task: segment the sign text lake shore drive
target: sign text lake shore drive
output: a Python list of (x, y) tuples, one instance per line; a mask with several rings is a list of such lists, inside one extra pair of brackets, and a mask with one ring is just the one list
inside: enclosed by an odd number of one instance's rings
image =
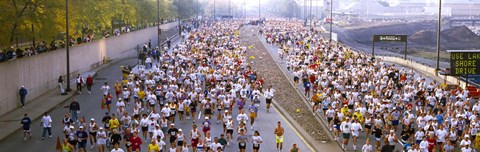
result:
[(451, 61), (450, 62), (450, 75), (456, 76), (467, 75), (472, 75), (479, 74), (480, 72), (480, 50), (449, 50), (446, 52), (449, 52)]

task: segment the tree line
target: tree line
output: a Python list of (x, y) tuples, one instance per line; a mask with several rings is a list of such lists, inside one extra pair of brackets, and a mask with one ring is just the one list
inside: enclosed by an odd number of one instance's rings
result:
[[(157, 0), (0, 0), (0, 7), (3, 13), (0, 13), (0, 32), (3, 36), (0, 37), (0, 47), (16, 46), (27, 43), (30, 47), (35, 41), (39, 42), (44, 41), (48, 43), (52, 41), (65, 39), (66, 23), (66, 1), (68, 1), (69, 33), (72, 38), (83, 37), (86, 35), (97, 33), (108, 33), (112, 34), (113, 29), (119, 29), (122, 27), (128, 27), (134, 29), (140, 29), (157, 24)], [(193, 14), (193, 10), (196, 5), (192, 5), (194, 0), (159, 0), (160, 18), (165, 21), (180, 17), (184, 18)], [(97, 35), (94, 37), (102, 37), (102, 35)]]

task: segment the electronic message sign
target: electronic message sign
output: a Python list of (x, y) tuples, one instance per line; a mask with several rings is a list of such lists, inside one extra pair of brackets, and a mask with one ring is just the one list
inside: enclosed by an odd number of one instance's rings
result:
[(454, 76), (471, 75), (480, 74), (480, 50), (448, 50), (446, 51), (450, 53), (450, 75)]

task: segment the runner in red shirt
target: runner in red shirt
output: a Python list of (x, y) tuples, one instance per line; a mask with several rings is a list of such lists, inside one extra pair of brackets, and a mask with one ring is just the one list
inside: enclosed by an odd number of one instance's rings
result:
[(132, 138), (130, 140), (131, 146), (133, 151), (137, 152), (141, 152), (141, 148), (142, 140), (139, 136), (138, 138), (138, 133), (139, 132), (135, 131)]
[(434, 150), (436, 146), (436, 140), (434, 136), (435, 135), (429, 135), (429, 138), (427, 139), (428, 143), (428, 151), (430, 152), (434, 152)]

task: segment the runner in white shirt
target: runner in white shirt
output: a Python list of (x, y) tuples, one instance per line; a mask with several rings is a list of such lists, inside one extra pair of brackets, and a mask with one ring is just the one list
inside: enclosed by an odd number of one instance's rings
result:
[(423, 140), (420, 142), (419, 147), (420, 148), (420, 152), (428, 152), (428, 146), (429, 144), (427, 140), (427, 137), (423, 137)]
[(222, 146), (219, 142), (218, 144), (218, 137), (216, 137), (214, 138), (214, 142), (212, 142), (209, 146), (211, 151), (212, 150), (213, 152), (217, 152), (219, 147), (222, 148)]
[(367, 144), (363, 145), (362, 150), (362, 152), (373, 152), (373, 148), (371, 144), (370, 145), (370, 141), (367, 137), (366, 142), (366, 143)]
[(102, 91), (104, 96), (108, 95), (110, 88), (107, 83), (106, 81), (103, 86), (101, 88)]
[(444, 143), (446, 142), (446, 137), (448, 134), (448, 132), (444, 129), (443, 125), (439, 125), (438, 127), (440, 128), (435, 131), (435, 135), (437, 139), (437, 143), (439, 147), (444, 147)]
[(103, 152), (105, 147), (104, 146), (106, 145), (107, 135), (103, 128), (104, 127), (99, 127), (99, 130), (96, 135), (97, 136), (97, 140), (98, 150), (102, 152), (102, 150)]
[(253, 137), (252, 135), (253, 148), (253, 152), (259, 152), (260, 146), (261, 145), (263, 141), (258, 131), (255, 131)]
[(353, 143), (353, 147), (354, 151), (356, 150), (357, 140), (358, 137), (360, 133), (360, 131), (364, 130), (363, 129), (361, 125), (358, 121), (359, 120), (353, 120), (353, 123), (351, 124), (351, 128)]
[(143, 114), (139, 124), (141, 127), (142, 134), (145, 140), (146, 140), (147, 136), (148, 129), (149, 125), (149, 120), (146, 114)]
[(343, 140), (342, 149), (346, 150), (347, 148), (345, 147), (349, 144), (348, 143), (351, 133), (351, 125), (350, 118), (348, 117), (346, 117), (346, 121), (343, 121), (340, 126), (340, 130), (342, 131)]

